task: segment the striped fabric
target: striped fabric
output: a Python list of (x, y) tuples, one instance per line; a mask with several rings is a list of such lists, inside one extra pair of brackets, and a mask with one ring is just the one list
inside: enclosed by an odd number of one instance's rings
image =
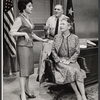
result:
[(14, 14), (12, 0), (4, 0), (3, 3), (4, 7), (3, 8), (3, 13), (4, 11), (3, 16), (3, 36), (4, 44), (6, 47), (8, 51), (12, 57), (16, 56), (16, 52), (15, 47), (16, 49), (16, 43), (15, 39), (11, 36), (9, 34), (10, 29), (13, 24), (14, 20)]

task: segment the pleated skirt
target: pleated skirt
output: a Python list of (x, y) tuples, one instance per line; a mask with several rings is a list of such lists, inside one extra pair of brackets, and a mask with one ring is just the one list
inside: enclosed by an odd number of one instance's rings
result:
[(34, 73), (34, 52), (33, 47), (19, 46), (17, 48), (18, 59), (19, 65), (19, 69), (20, 75), (21, 77), (25, 76), (26, 77)]

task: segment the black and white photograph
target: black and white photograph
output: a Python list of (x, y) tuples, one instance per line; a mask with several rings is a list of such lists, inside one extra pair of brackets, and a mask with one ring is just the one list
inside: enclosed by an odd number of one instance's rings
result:
[(99, 100), (98, 90), (99, 86), (98, 70), (98, 46), (99, 34), (98, 29), (99, 31), (98, 24), (98, 13), (99, 9), (98, 4), (99, 0), (1, 0), (1, 6), (2, 10), (1, 15), (2, 15), (1, 20), (2, 31), (1, 32), (1, 42), (2, 50), (1, 48), (2, 60), (1, 64), (2, 74), (2, 100)]

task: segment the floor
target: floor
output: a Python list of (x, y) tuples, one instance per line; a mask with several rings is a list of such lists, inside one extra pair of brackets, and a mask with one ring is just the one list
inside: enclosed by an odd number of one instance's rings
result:
[[(3, 100), (20, 100), (19, 96), (20, 94), (20, 88), (19, 81), (18, 72), (17, 75), (13, 77), (8, 78), (10, 77), (4, 77), (3, 82)], [(30, 87), (32, 94), (34, 92), (36, 96), (36, 98), (34, 99), (27, 99), (30, 100), (53, 100), (54, 94), (52, 94), (48, 93), (48, 89), (47, 88), (43, 89), (45, 88), (41, 88), (40, 89), (39, 84), (36, 80), (37, 74), (37, 70), (35, 67), (35, 74), (30, 76)], [(96, 91), (93, 96), (93, 99), (88, 99), (91, 100), (98, 100), (98, 92)], [(75, 94), (74, 97), (75, 99), (71, 99), (72, 100), (76, 100), (76, 99)], [(88, 89), (88, 91), (91, 91), (91, 89)], [(66, 100), (66, 98), (65, 96), (65, 99), (61, 99), (64, 100)], [(67, 99), (67, 100), (71, 100), (69, 99)]]
[[(10, 77), (4, 77), (3, 82), (3, 100), (20, 100), (19, 96), (20, 94), (20, 90), (19, 79), (18, 74), (17, 72), (17, 76), (12, 77), (8, 78)], [(53, 100), (51, 99), (54, 98), (47, 93), (46, 92), (45, 90), (48, 90), (46, 88), (44, 89), (39, 87), (39, 83), (36, 81), (37, 73), (36, 72), (38, 71), (35, 71), (35, 74), (30, 76), (30, 88), (32, 93), (35, 93), (36, 97), (36, 98), (32, 100)], [(33, 99), (29, 99), (31, 100)]]

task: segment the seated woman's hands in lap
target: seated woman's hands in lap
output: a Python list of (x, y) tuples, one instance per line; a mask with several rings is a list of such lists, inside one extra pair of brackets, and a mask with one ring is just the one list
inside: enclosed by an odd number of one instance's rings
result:
[(70, 60), (61, 59), (60, 62), (59, 61), (57, 65), (62, 68), (67, 67), (65, 66), (70, 64)]
[(70, 60), (67, 60), (63, 58), (60, 60), (61, 63), (69, 65), (67, 64), (70, 64)]

